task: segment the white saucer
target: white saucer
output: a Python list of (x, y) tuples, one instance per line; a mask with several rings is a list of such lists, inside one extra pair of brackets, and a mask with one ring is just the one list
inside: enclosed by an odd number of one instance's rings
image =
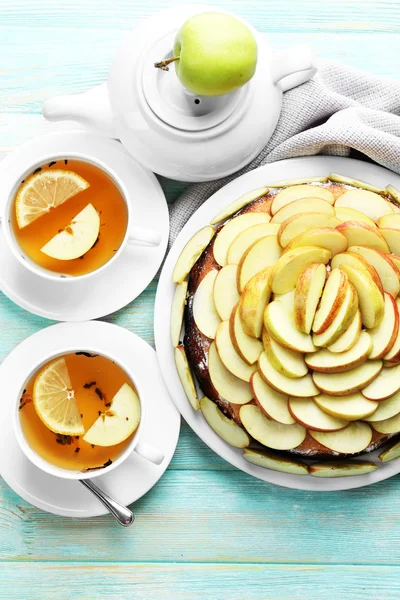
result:
[(200, 411), (196, 412), (192, 409), (182, 388), (175, 366), (173, 349), (170, 337), (170, 312), (175, 286), (172, 282), (172, 273), (177, 259), (183, 247), (194, 233), (207, 224), (222, 208), (227, 206), (244, 193), (278, 181), (299, 177), (326, 176), (332, 172), (362, 180), (381, 187), (391, 184), (400, 189), (400, 176), (382, 167), (366, 162), (340, 157), (314, 156), (285, 160), (260, 167), (240, 177), (223, 187), (206, 201), (192, 216), (181, 231), (167, 257), (158, 285), (155, 309), (155, 334), (157, 353), (163, 376), (174, 402), (184, 418), (201, 439), (220, 456), (236, 467), (249, 474), (265, 481), (286, 487), (298, 489), (322, 491), (342, 490), (360, 487), (383, 480), (400, 472), (400, 459), (387, 463), (381, 463), (377, 457), (379, 451), (363, 456), (369, 460), (375, 460), (379, 469), (366, 475), (330, 479), (288, 474), (270, 470), (249, 463), (243, 458), (241, 450), (234, 448), (222, 440), (208, 425)]
[(119, 467), (105, 475), (96, 478), (96, 484), (123, 504), (128, 505), (140, 498), (156, 484), (168, 467), (177, 445), (180, 428), (180, 415), (171, 400), (162, 378), (155, 351), (145, 342), (131, 332), (117, 326), (102, 322), (93, 321), (82, 323), (60, 323), (40, 331), (25, 340), (10, 353), (0, 367), (0, 388), (2, 392), (2, 417), (0, 423), (0, 474), (9, 486), (26, 501), (43, 510), (62, 516), (83, 518), (103, 515), (108, 513), (97, 499), (77, 481), (66, 480), (46, 474), (33, 465), (22, 452), (15, 437), (12, 420), (15, 398), (19, 392), (21, 383), (21, 366), (37, 360), (39, 356), (57, 352), (60, 346), (85, 347), (98, 347), (120, 359), (134, 374), (141, 396), (146, 399), (146, 410), (141, 439), (156, 447), (164, 453), (165, 457), (161, 465), (155, 465), (147, 461), (134, 452)]
[(46, 280), (24, 268), (14, 256), (6, 244), (3, 230), (0, 225), (0, 290), (21, 307), (39, 316), (60, 321), (80, 321), (99, 318), (118, 310), (132, 301), (148, 286), (161, 264), (167, 247), (169, 230), (169, 220), (168, 209), (164, 194), (154, 174), (144, 169), (127, 154), (120, 143), (97, 134), (84, 131), (59, 131), (38, 137), (23, 145), (0, 162), (0, 177), (2, 184), (2, 201), (6, 200), (8, 190), (17, 176), (32, 162), (48, 156), (82, 154), (90, 155), (109, 166), (124, 182), (127, 188), (132, 190), (132, 196), (137, 199), (137, 204), (132, 204), (133, 220), (138, 227), (153, 229), (162, 235), (162, 243), (157, 247), (144, 247), (128, 245), (111, 267), (86, 280), (65, 282)]

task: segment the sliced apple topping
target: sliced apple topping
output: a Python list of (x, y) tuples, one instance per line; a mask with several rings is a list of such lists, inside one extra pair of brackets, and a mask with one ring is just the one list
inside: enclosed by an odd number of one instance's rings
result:
[(362, 390), (362, 394), (368, 399), (378, 401), (384, 400), (397, 393), (400, 389), (400, 365), (393, 368), (383, 368), (378, 375), (371, 383)]
[(308, 466), (305, 464), (295, 460), (282, 457), (266, 450), (257, 450), (246, 448), (243, 453), (243, 458), (248, 462), (261, 467), (276, 471), (297, 475), (308, 475)]
[(239, 311), (239, 306), (237, 305), (232, 311), (229, 322), (231, 340), (235, 349), (239, 355), (247, 364), (252, 365), (257, 361), (263, 349), (262, 343), (257, 339), (248, 335), (244, 330)]
[(265, 223), (261, 223), (250, 227), (241, 232), (232, 242), (229, 247), (227, 257), (227, 264), (240, 264), (241, 261), (244, 255), (251, 246), (257, 241), (270, 235), (277, 235), (280, 226), (277, 224)]
[(369, 425), (361, 421), (356, 421), (350, 423), (347, 427), (339, 431), (333, 432), (322, 432), (309, 430), (310, 435), (318, 442), (327, 448), (335, 452), (346, 454), (355, 454), (364, 451), (370, 443), (372, 438), (372, 431)]
[(334, 319), (327, 329), (322, 334), (313, 334), (312, 340), (314, 345), (321, 347), (326, 347), (331, 345), (337, 341), (342, 334), (346, 331), (358, 309), (358, 297), (353, 284), (349, 284), (343, 301)]
[(330, 270), (330, 272), (324, 288), (319, 306), (316, 312), (312, 327), (313, 331), (317, 334), (320, 334), (327, 330), (333, 321), (343, 303), (349, 287), (348, 280), (346, 274), (338, 268)]
[(328, 351), (335, 353), (342, 353), (346, 352), (352, 348), (357, 342), (361, 334), (362, 322), (361, 318), (361, 314), (358, 309), (355, 314), (347, 328), (340, 336), (332, 345), (328, 346)]
[(271, 387), (277, 391), (288, 396), (298, 397), (302, 398), (315, 396), (319, 394), (319, 391), (314, 384), (310, 374), (304, 376), (296, 379), (287, 377), (278, 372), (271, 364), (265, 352), (261, 354), (258, 363), (259, 372), (263, 380)]
[(328, 478), (358, 476), (373, 472), (377, 469), (377, 465), (371, 461), (350, 461), (346, 462), (342, 461), (327, 461), (319, 463), (315, 463), (309, 467), (310, 476)]
[(289, 311), (293, 313), (294, 311), (294, 306), (295, 290), (291, 290), (291, 291), (284, 294), (273, 294), (273, 300), (282, 303)]
[(220, 270), (215, 278), (213, 289), (213, 295), (215, 307), (220, 319), (225, 320), (229, 319), (234, 306), (239, 302), (240, 298), (237, 288), (237, 265), (227, 265)]
[(359, 189), (357, 190), (349, 190), (339, 196), (334, 206), (352, 208), (363, 213), (369, 217), (375, 222), (382, 216), (388, 214), (393, 213), (393, 209), (390, 203), (379, 195), (368, 190)]
[[(328, 202), (333, 205), (335, 201), (334, 196), (330, 190), (321, 186), (311, 185), (294, 185), (292, 184), (279, 192), (274, 198), (271, 207), (271, 214), (274, 215), (281, 209), (288, 204), (303, 198), (320, 198)], [(278, 186), (270, 186), (274, 188)]]
[(235, 376), (245, 382), (249, 382), (252, 374), (256, 367), (251, 366), (242, 359), (236, 351), (231, 339), (229, 321), (223, 321), (218, 328), (215, 339), (217, 350), (220, 358), (225, 367), (229, 371)]
[(269, 188), (265, 187), (262, 187), (251, 191), (243, 195), (237, 199), (227, 207), (221, 210), (211, 221), (211, 225), (217, 224), (229, 218), (247, 205), (256, 200), (265, 196), (269, 193)]
[(318, 431), (337, 431), (344, 428), (348, 425), (348, 421), (328, 414), (319, 408), (312, 398), (289, 398), (289, 411), (297, 422), (307, 428)]
[(227, 257), (229, 248), (234, 239), (246, 228), (262, 223), (267, 223), (270, 219), (268, 214), (260, 212), (250, 212), (238, 216), (224, 225), (217, 235), (214, 243), (213, 250), (214, 258), (219, 265), (224, 266), (227, 264)]
[(376, 403), (377, 407), (376, 411), (372, 414), (364, 418), (368, 422), (380, 421), (388, 419), (393, 417), (400, 413), (400, 394), (399, 392), (386, 399)]
[(281, 225), (278, 234), (278, 240), (283, 249), (287, 246), (300, 235), (313, 228), (321, 227), (334, 228), (340, 225), (340, 221), (335, 216), (322, 213), (314, 213), (311, 212), (300, 215), (296, 215), (285, 220)]
[(370, 275), (373, 281), (381, 292), (383, 295), (383, 287), (378, 274), (374, 267), (371, 266), (365, 259), (358, 255), (347, 251), (339, 254), (332, 258), (331, 265), (332, 269), (346, 265), (355, 268), (364, 272)]
[(361, 390), (364, 396), (364, 390), (373, 380), (377, 378), (382, 369), (382, 361), (378, 360), (374, 361), (368, 361), (352, 370), (344, 373), (337, 373), (329, 374), (317, 372), (313, 372), (312, 377), (315, 385), (320, 391), (333, 396), (347, 396)]
[(114, 446), (122, 442), (135, 432), (139, 424), (141, 412), (139, 399), (134, 389), (125, 382), (112, 399), (110, 407), (100, 415), (83, 437), (83, 440), (89, 444), (104, 447)]
[(309, 230), (301, 234), (290, 242), (285, 248), (285, 252), (302, 246), (317, 246), (329, 250), (332, 256), (345, 251), (348, 245), (346, 237), (336, 229), (327, 227), (318, 227)]
[(281, 424), (271, 420), (265, 416), (259, 407), (255, 405), (247, 405), (240, 408), (240, 418), (243, 425), (249, 434), (260, 443), (270, 448), (277, 450), (287, 450), (295, 448), (303, 442), (306, 436), (306, 429), (298, 424), (289, 425)]
[(317, 351), (313, 343), (310, 335), (304, 333), (299, 331), (296, 326), (294, 316), (282, 302), (274, 301), (267, 305), (264, 314), (264, 324), (267, 331), (272, 338), (281, 345), (291, 350), (307, 353)]
[(383, 296), (370, 275), (353, 267), (343, 264), (340, 268), (345, 272), (349, 280), (354, 286), (357, 292), (362, 319), (363, 324), (368, 328), (373, 328), (379, 325), (383, 319), (385, 306)]
[(390, 255), (386, 254), (375, 249), (364, 246), (353, 246), (348, 248), (348, 251), (361, 256), (367, 262), (374, 267), (381, 281), (384, 291), (387, 292), (396, 298), (400, 290), (400, 271), (391, 259)]
[(381, 358), (388, 354), (393, 347), (398, 335), (399, 329), (399, 314), (396, 302), (389, 293), (385, 292), (384, 297), (385, 303), (384, 316), (380, 324), (374, 328), (369, 330), (372, 342), (372, 350), (370, 356), (371, 359)]
[(393, 185), (389, 185), (385, 188), (384, 193), (386, 194), (393, 200), (394, 200), (397, 205), (397, 209), (400, 204), (400, 190), (394, 186)]
[(263, 327), (264, 311), (266, 306), (269, 301), (271, 292), (270, 281), (271, 268), (266, 268), (261, 271), (251, 278), (245, 287), (242, 293), (239, 305), (239, 312), (244, 331), (250, 336), (254, 338), (259, 338)]
[(212, 384), (221, 398), (234, 404), (242, 405), (252, 400), (252, 391), (250, 385), (246, 382), (239, 379), (226, 369), (219, 356), (215, 343), (214, 341), (210, 346), (209, 350), (208, 363), (209, 373)]
[(400, 214), (398, 213), (393, 213), (382, 216), (378, 219), (377, 224), (379, 228), (386, 228), (400, 230)]
[(199, 405), (198, 396), (191, 371), (183, 345), (175, 348), (174, 354), (175, 362), (177, 370), (182, 386), (189, 401), (191, 405), (194, 410), (199, 410)]
[(275, 264), (278, 260), (281, 254), (281, 249), (277, 241), (277, 235), (270, 235), (255, 242), (246, 252), (243, 256), (239, 266), (237, 283), (239, 291), (242, 292), (249, 281), (253, 277), (262, 270)]
[(375, 222), (366, 215), (357, 210), (350, 208), (345, 207), (335, 206), (335, 216), (343, 223), (349, 221), (354, 221), (368, 224), (372, 227), (376, 227)]
[(271, 220), (271, 223), (280, 223), (293, 216), (310, 212), (323, 213), (334, 216), (335, 212), (334, 207), (327, 201), (319, 198), (307, 197), (290, 203), (281, 208), (279, 211), (275, 213)]
[(58, 233), (48, 242), (40, 250), (48, 256), (63, 261), (76, 259), (82, 256), (92, 248), (98, 238), (100, 227), (100, 217), (97, 211), (92, 204), (88, 204), (83, 210), (78, 213), (64, 229)]
[(284, 395), (270, 387), (262, 378), (258, 372), (256, 372), (252, 375), (251, 384), (255, 401), (268, 418), (283, 424), (293, 424), (296, 422), (293, 418), (289, 411), (288, 404), (288, 396)]
[(371, 352), (372, 346), (372, 341), (370, 335), (364, 330), (360, 336), (357, 343), (348, 351), (340, 353), (333, 353), (326, 349), (322, 349), (314, 353), (305, 355), (305, 362), (309, 368), (322, 373), (341, 373), (352, 370), (365, 362), (368, 358)]
[(303, 354), (289, 349), (282, 346), (269, 336), (268, 332), (264, 329), (262, 338), (264, 348), (269, 360), (276, 370), (287, 377), (296, 378), (302, 377), (308, 373), (308, 369), (303, 357)]
[(300, 275), (296, 284), (294, 299), (294, 313), (296, 325), (299, 331), (309, 334), (326, 279), (326, 268), (324, 264), (314, 263), (305, 268)]
[(328, 179), (334, 182), (352, 186), (353, 187), (359, 188), (373, 192), (379, 194), (384, 193), (382, 189), (376, 187), (366, 182), (331, 172), (333, 173), (329, 173)]
[(171, 333), (171, 338), (172, 344), (175, 348), (179, 344), (182, 327), (184, 312), (186, 304), (186, 299), (188, 284), (187, 280), (182, 282), (182, 283), (177, 285), (171, 307), (170, 329)]
[(389, 247), (379, 229), (370, 226), (365, 223), (362, 223), (354, 221), (347, 221), (337, 226), (337, 230), (346, 237), (349, 247), (358, 245), (362, 245), (366, 247), (374, 248), (382, 252), (389, 252)]
[[(391, 349), (383, 358), (386, 362), (387, 361), (396, 363), (400, 358), (400, 322), (399, 325), (399, 329), (395, 340), (393, 345)], [(400, 298), (396, 298), (396, 305), (399, 316), (400, 318)]]
[(187, 276), (194, 265), (213, 237), (215, 232), (212, 226), (206, 226), (195, 233), (182, 250), (177, 261), (173, 272), (172, 279), (174, 283), (181, 283)]
[(234, 447), (241, 448), (246, 448), (250, 443), (250, 439), (245, 431), (236, 423), (223, 414), (223, 413), (213, 401), (204, 396), (200, 401), (200, 409), (207, 422), (214, 431), (227, 443)]
[(379, 231), (383, 237), (389, 249), (385, 252), (391, 251), (389, 252), (395, 255), (400, 255), (400, 231), (396, 229), (386, 228), (380, 228)]
[(197, 327), (203, 334), (211, 339), (215, 338), (216, 332), (221, 322), (215, 306), (213, 289), (216, 278), (218, 274), (218, 270), (214, 269), (207, 273), (200, 283), (195, 293), (193, 301), (193, 317)]
[(378, 457), (383, 463), (389, 462), (396, 459), (400, 457), (400, 441), (392, 444), (385, 449)]
[(374, 430), (384, 435), (398, 433), (400, 430), (400, 412), (398, 414), (390, 418), (380, 421), (372, 422), (371, 425)]
[(284, 188), (288, 187), (302, 184), (321, 183), (327, 183), (329, 177), (323, 177), (316, 176), (312, 177), (305, 177), (289, 178), (291, 179), (277, 181), (269, 184), (269, 188)]
[(327, 264), (331, 257), (330, 251), (325, 249), (312, 246), (309, 247), (302, 247), (291, 250), (283, 255), (280, 259), (276, 261), (272, 269), (271, 278), (271, 287), (273, 292), (279, 294), (283, 294), (295, 289), (298, 280), (301, 274), (308, 265), (315, 263)]
[(314, 399), (316, 404), (325, 412), (336, 417), (344, 419), (348, 421), (352, 421), (369, 417), (375, 413), (379, 405), (377, 402), (370, 401), (363, 397), (361, 393), (358, 392), (348, 396), (338, 396), (338, 397), (321, 394)]

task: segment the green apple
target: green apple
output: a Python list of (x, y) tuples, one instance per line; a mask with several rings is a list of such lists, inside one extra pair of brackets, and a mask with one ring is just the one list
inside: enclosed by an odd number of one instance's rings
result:
[(177, 75), (182, 84), (190, 91), (196, 94), (204, 96), (216, 96), (230, 93), (247, 83), (254, 75), (257, 62), (257, 43), (253, 34), (244, 23), (228, 14), (215, 12), (207, 12), (193, 16), (183, 24), (175, 39), (174, 48), (174, 58), (154, 65), (164, 69), (168, 68), (167, 64), (174, 61)]

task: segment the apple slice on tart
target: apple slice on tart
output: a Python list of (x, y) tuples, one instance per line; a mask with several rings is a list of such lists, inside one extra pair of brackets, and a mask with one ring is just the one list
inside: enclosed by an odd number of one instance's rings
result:
[(304, 333), (309, 334), (311, 330), (312, 325), (318, 305), (326, 280), (326, 268), (324, 264), (316, 263), (312, 263), (303, 270), (298, 279), (295, 290), (293, 307), (296, 325), (299, 330)]
[(264, 381), (259, 373), (255, 372), (252, 376), (250, 383), (252, 388), (254, 398), (257, 404), (269, 419), (288, 425), (296, 423), (289, 411), (288, 404), (288, 396), (277, 391), (271, 387)]
[(238, 265), (227, 265), (220, 270), (215, 278), (213, 289), (213, 296), (215, 308), (221, 320), (227, 320), (229, 319), (233, 309), (241, 299), (237, 289), (237, 277)]
[(281, 224), (287, 219), (293, 216), (310, 212), (323, 213), (334, 216), (335, 214), (335, 210), (332, 204), (323, 199), (310, 197), (311, 198), (303, 198), (287, 204), (275, 213), (271, 220), (271, 223)]
[(281, 209), (288, 204), (303, 198), (320, 198), (333, 205), (335, 201), (335, 198), (331, 191), (323, 187), (315, 185), (291, 185), (278, 192), (273, 199), (271, 207), (271, 214), (274, 215)]
[(265, 213), (259, 212), (251, 212), (240, 215), (226, 223), (218, 233), (215, 240), (213, 248), (213, 252), (215, 260), (220, 266), (225, 266), (227, 262), (228, 251), (231, 244), (236, 237), (244, 230), (257, 224), (269, 222), (270, 216)]
[(368, 190), (356, 189), (345, 191), (336, 201), (334, 207), (343, 207), (352, 208), (361, 212), (371, 218), (375, 222), (384, 215), (390, 214), (394, 212), (391, 204), (377, 193)]

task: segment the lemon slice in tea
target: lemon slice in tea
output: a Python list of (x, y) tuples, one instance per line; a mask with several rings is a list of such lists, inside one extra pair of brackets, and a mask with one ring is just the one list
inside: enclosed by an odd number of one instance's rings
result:
[(66, 362), (64, 358), (58, 358), (53, 361), (44, 368), (36, 378), (33, 390), (33, 398), (34, 406), (39, 417), (48, 429), (56, 433), (73, 436), (84, 434), (84, 428), (72, 386)]
[(16, 217), (18, 225), (20, 229), (28, 225), (40, 217), (49, 212), (51, 208), (58, 207), (70, 198), (91, 186), (83, 177), (71, 171), (61, 170), (48, 170), (33, 175), (24, 182), (19, 189), (15, 202)]

